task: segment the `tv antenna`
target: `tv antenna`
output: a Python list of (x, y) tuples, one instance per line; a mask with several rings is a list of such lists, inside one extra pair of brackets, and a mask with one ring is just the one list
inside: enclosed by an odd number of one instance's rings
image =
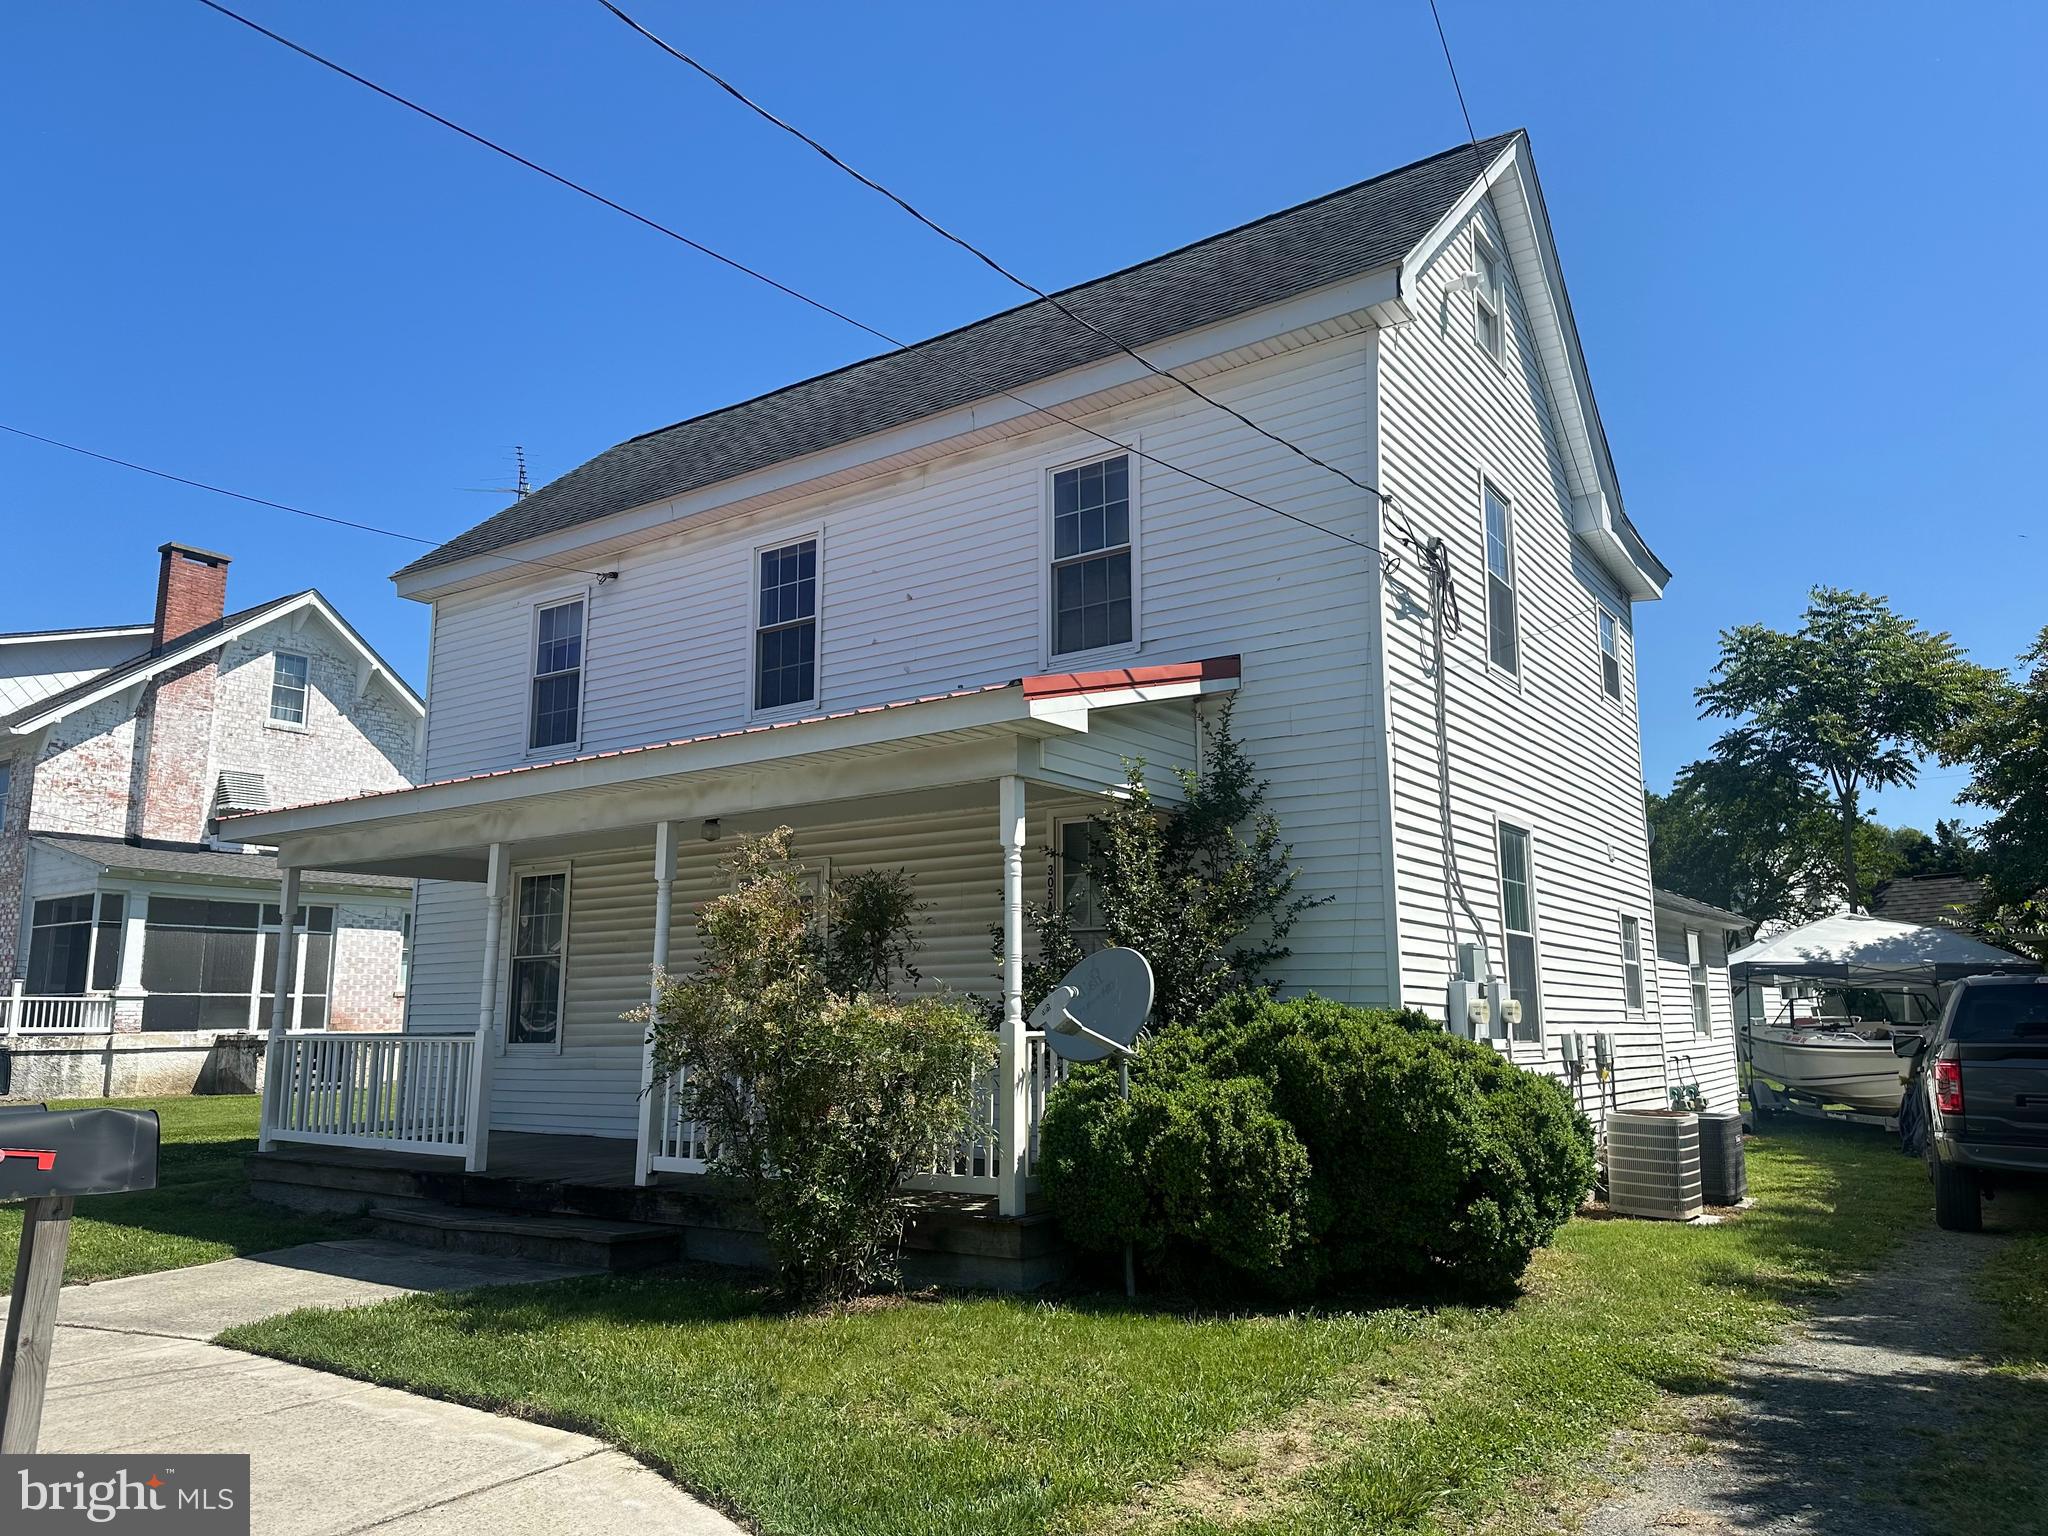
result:
[[(1120, 1095), (1127, 1100), (1130, 1092), (1129, 1062), (1136, 1052), (1136, 1039), (1149, 1014), (1154, 996), (1154, 978), (1149, 962), (1138, 949), (1114, 947), (1085, 956), (1031, 1012), (1027, 1025), (1043, 1032), (1048, 1047), (1064, 1060), (1076, 1063), (1096, 1062), (1114, 1054), (1117, 1061)], [(1126, 1297), (1136, 1295), (1134, 1251), (1127, 1242), (1123, 1256)]]
[(526, 458), (522, 445), (514, 445), (512, 449), (515, 461), (516, 477), (514, 487), (472, 487), (464, 489), (473, 493), (507, 495), (523, 500), (531, 491)]

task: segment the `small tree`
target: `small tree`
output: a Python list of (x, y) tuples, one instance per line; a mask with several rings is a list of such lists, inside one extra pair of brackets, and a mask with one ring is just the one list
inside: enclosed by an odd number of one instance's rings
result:
[(837, 993), (886, 995), (893, 991), (899, 975), (906, 986), (915, 987), (922, 977), (912, 960), (922, 945), (915, 935), (915, 925), (926, 904), (916, 898), (907, 869), (859, 871), (835, 882), (831, 895), (830, 937), (825, 946), (826, 981)]
[[(1128, 790), (1106, 798), (1092, 817), (1091, 879), (1107, 943), (1140, 950), (1152, 966), (1155, 982), (1153, 1020), (1157, 1026), (1192, 1023), (1224, 997), (1266, 984), (1271, 969), (1291, 954), (1286, 939), (1302, 913), (1329, 900), (1296, 894), (1290, 846), (1283, 842), (1277, 818), (1266, 805), (1267, 788), (1235, 736), (1227, 703), (1209, 723), (1207, 753), (1199, 771), (1176, 770), (1183, 803), (1162, 806), (1149, 791), (1143, 762), (1130, 763)], [(1025, 966), (1025, 1005), (1034, 1006), (1084, 954), (1054, 878), (1045, 904), (1027, 910), (1038, 939), (1037, 958)]]
[(2041, 959), (2048, 959), (2048, 627), (2044, 627), (2032, 646), (2019, 657), (2023, 673), (1988, 690), (1979, 707), (1962, 720), (1944, 745), (1945, 760), (1968, 764), (1973, 775), (1958, 799), (1992, 812), (1972, 838), (1973, 871), (1985, 878), (1990, 897), (1980, 919), (1995, 941)]
[(1970, 663), (1946, 633), (1931, 633), (1893, 611), (1884, 597), (1816, 586), (1798, 630), (1787, 634), (1756, 623), (1723, 632), (1713, 679), (1695, 692), (1704, 716), (1741, 721), (1716, 742), (1716, 755), (1797, 774), (1829, 794), (1834, 808), (1844, 888), (1852, 906), (1865, 902), (1857, 846), (1865, 790), (1914, 784), (1917, 758), (1933, 754), (1972, 705), (1984, 696), (1993, 674)]
[[(663, 1072), (683, 1071), (680, 1112), (704, 1129), (715, 1170), (739, 1180), (764, 1222), (785, 1291), (797, 1301), (837, 1300), (895, 1280), (904, 1222), (904, 1181), (975, 1125), (970, 1093), (972, 1074), (993, 1054), (989, 1035), (972, 1010), (939, 996), (900, 1001), (868, 992), (848, 996), (832, 988), (812, 928), (807, 899), (785, 828), (740, 844), (729, 864), (734, 888), (698, 912), (705, 957), (691, 977), (664, 978), (650, 1019), (657, 1064)], [(908, 953), (906, 938), (872, 947), (868, 955)]]

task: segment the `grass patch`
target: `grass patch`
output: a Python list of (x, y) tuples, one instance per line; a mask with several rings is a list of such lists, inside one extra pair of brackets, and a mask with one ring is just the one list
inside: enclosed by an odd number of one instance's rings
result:
[[(149, 1192), (85, 1197), (79, 1202), (66, 1263), (66, 1283), (80, 1283), (172, 1269), (334, 1236), (336, 1228), (329, 1223), (252, 1203), (242, 1159), (257, 1146), (259, 1102), (255, 1096), (210, 1096), (136, 1100), (66, 1101), (52, 1108), (116, 1107), (157, 1110), (162, 1121), (158, 1188)], [(0, 1273), (12, 1276), (22, 1218), (18, 1207), (0, 1207)]]
[(1717, 1228), (1582, 1219), (1537, 1259), (1523, 1295), (1508, 1307), (1389, 1308), (1220, 1316), (1110, 1302), (957, 1297), (865, 1306), (834, 1315), (787, 1315), (761, 1291), (700, 1273), (658, 1273), (405, 1299), (352, 1311), (303, 1311), (229, 1331), (225, 1344), (588, 1431), (623, 1447), (775, 1534), (1069, 1532), (1426, 1532), (1494, 1522), (1548, 1526), (1554, 1498), (1587, 1476), (1618, 1430), (1655, 1421), (1676, 1394), (1715, 1390), (1726, 1355), (1765, 1336), (1801, 1298), (1881, 1259), (1896, 1235), (1926, 1217), (1925, 1173), (1882, 1138), (1829, 1126), (1798, 1126), (1752, 1145), (1751, 1174), (1759, 1208)]
[(2048, 1230), (2017, 1233), (1999, 1245), (1979, 1273), (1980, 1292), (1995, 1311), (1995, 1347), (2001, 1368), (2018, 1375), (2048, 1377)]

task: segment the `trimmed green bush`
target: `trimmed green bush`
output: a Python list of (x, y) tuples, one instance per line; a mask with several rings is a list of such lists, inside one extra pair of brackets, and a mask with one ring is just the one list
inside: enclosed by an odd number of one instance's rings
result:
[(1287, 1289), (1295, 1261), (1308, 1239), (1309, 1157), (1291, 1128), (1273, 1112), (1265, 1085), (1248, 1078), (1218, 1081), (1196, 1070), (1172, 1077), (1154, 1073), (1134, 1082), (1128, 1102), (1120, 1097), (1113, 1068), (1086, 1069), (1059, 1095), (1060, 1112), (1048, 1114), (1040, 1135), (1040, 1169), (1055, 1198), (1064, 1230), (1080, 1247), (1107, 1252), (1135, 1243), (1149, 1272), (1189, 1279), (1204, 1261), (1216, 1261), (1276, 1291)]
[[(1486, 1045), (1451, 1037), (1420, 1014), (1357, 1009), (1314, 997), (1284, 1002), (1249, 993), (1215, 1008), (1196, 1028), (1165, 1031), (1147, 1042), (1134, 1064), (1132, 1105), (1124, 1110), (1108, 1072), (1083, 1073), (1047, 1108), (1041, 1165), (1047, 1196), (1072, 1242), (1102, 1251), (1131, 1241), (1163, 1271), (1193, 1251), (1280, 1293), (1299, 1294), (1330, 1285), (1491, 1291), (1512, 1284), (1585, 1196), (1594, 1172), (1591, 1130), (1558, 1083), (1515, 1067)], [(1195, 1160), (1174, 1133), (1203, 1126), (1217, 1150)], [(1185, 1203), (1197, 1189), (1216, 1214), (1199, 1221)]]

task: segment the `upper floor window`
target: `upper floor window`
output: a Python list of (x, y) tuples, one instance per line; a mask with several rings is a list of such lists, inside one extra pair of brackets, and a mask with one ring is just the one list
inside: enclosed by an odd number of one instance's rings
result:
[(269, 713), (270, 720), (276, 723), (303, 726), (307, 723), (307, 705), (309, 664), (307, 656), (278, 651), (274, 656), (274, 664)]
[(1509, 502), (1490, 482), (1484, 485), (1484, 520), (1489, 656), (1492, 664), (1512, 675), (1519, 675), (1519, 661), (1512, 514)]
[(573, 744), (580, 740), (580, 713), (585, 606), (581, 597), (541, 607), (536, 614), (528, 748), (534, 750)]
[(1645, 998), (1640, 919), (1632, 915), (1623, 914), (1620, 918), (1620, 935), (1625, 1007), (1632, 1012), (1641, 1012), (1645, 1006)]
[(1497, 360), (1502, 357), (1505, 331), (1505, 312), (1504, 269), (1499, 255), (1484, 235), (1475, 235), (1474, 261), (1478, 282), (1475, 292), (1475, 340), (1486, 353)]
[(1603, 607), (1597, 610), (1602, 688), (1611, 699), (1621, 700), (1622, 692), (1617, 619)]
[(1535, 937), (1531, 834), (1526, 830), (1501, 823), (1498, 830), (1501, 891), (1508, 996), (1521, 1004), (1521, 1017), (1512, 1030), (1514, 1039), (1529, 1041), (1541, 1039), (1541, 993), (1537, 942)]
[(1051, 579), (1054, 654), (1083, 652), (1130, 644), (1133, 637), (1133, 557), (1128, 455), (1120, 455), (1078, 467), (1055, 471), (1052, 478), (1053, 522), (1053, 555)]
[(758, 582), (755, 648), (755, 708), (760, 711), (815, 702), (817, 695), (817, 625), (818, 541), (813, 538), (761, 551), (758, 557)]

